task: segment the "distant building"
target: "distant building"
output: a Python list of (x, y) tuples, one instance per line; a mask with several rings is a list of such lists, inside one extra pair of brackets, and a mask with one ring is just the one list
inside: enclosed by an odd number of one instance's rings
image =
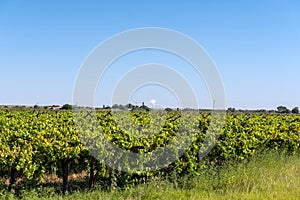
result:
[(47, 107), (47, 110), (59, 110), (63, 107), (61, 106), (51, 106)]

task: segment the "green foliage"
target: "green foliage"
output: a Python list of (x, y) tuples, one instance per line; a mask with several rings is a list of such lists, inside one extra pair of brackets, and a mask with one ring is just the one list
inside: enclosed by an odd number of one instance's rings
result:
[(165, 108), (165, 111), (170, 112), (173, 110), (170, 108)]
[[(228, 113), (220, 136), (211, 152), (205, 158), (199, 158), (199, 152), (212, 121), (210, 113), (184, 112), (167, 112), (164, 116), (164, 112), (152, 113), (141, 111), (121, 112), (116, 112), (114, 116), (111, 111), (97, 111), (90, 117), (88, 112), (80, 111), (74, 113), (68, 110), (63, 112), (40, 110), (36, 111), (28, 110), (24, 111), (16, 110), (0, 110), (0, 166), (1, 174), (7, 177), (11, 171), (16, 170), (18, 175), (28, 180), (38, 180), (43, 181), (44, 175), (53, 173), (62, 176), (61, 161), (67, 161), (70, 165), (70, 172), (90, 171), (89, 163), (94, 162), (97, 179), (101, 184), (110, 187), (128, 187), (140, 183), (144, 183), (155, 177), (162, 177), (174, 174), (179, 177), (187, 175), (200, 176), (209, 165), (221, 165), (233, 161), (243, 161), (255, 154), (255, 152), (268, 149), (294, 154), (299, 151), (300, 139), (300, 115), (242, 114)], [(137, 173), (127, 173), (112, 169), (101, 162), (94, 159), (90, 152), (97, 153), (97, 149), (104, 148), (103, 140), (97, 140), (101, 135), (125, 151), (134, 151), (138, 153), (150, 153), (174, 141), (174, 156), (178, 153), (183, 142), (191, 137), (193, 133), (193, 139), (188, 149), (174, 161), (166, 165), (163, 169), (151, 172)], [(86, 119), (85, 123), (78, 121), (76, 127), (74, 114)], [(175, 138), (178, 133), (182, 136), (180, 140)], [(90, 141), (88, 148), (83, 144)], [(110, 151), (106, 153), (113, 155), (115, 151)], [(118, 163), (118, 159), (110, 161)], [(98, 130), (92, 125), (97, 124)], [(80, 135), (84, 131), (84, 136)], [(149, 161), (156, 162), (154, 159)]]
[(69, 104), (64, 104), (61, 109), (64, 110), (72, 110), (73, 106)]
[(228, 112), (235, 112), (237, 110), (234, 108), (230, 107), (226, 110), (228, 110)]
[(299, 107), (294, 107), (291, 112), (294, 114), (299, 114)]
[(277, 112), (280, 113), (285, 114), (286, 113), (290, 113), (291, 112), (287, 107), (283, 106), (278, 106), (277, 108)]
[(81, 183), (79, 188), (63, 196), (55, 191), (58, 189), (53, 185), (41, 186), (36, 186), (33, 188), (20, 191), (18, 197), (14, 191), (10, 192), (0, 189), (0, 199), (28, 199), (32, 200), (47, 199), (81, 199), (85, 200), (94, 199), (105, 199), (109, 200), (114, 199), (173, 199), (236, 199), (299, 199), (300, 189), (300, 181), (299, 177), (300, 165), (300, 159), (299, 155), (292, 156), (284, 154), (278, 154), (278, 152), (264, 152), (254, 156), (243, 162), (229, 163), (221, 167), (215, 166), (203, 170), (203, 173), (198, 176), (191, 176), (187, 175), (183, 177), (179, 177), (173, 174), (167, 177), (155, 177), (147, 183), (138, 185), (134, 187), (130, 187), (126, 190), (120, 188), (112, 190), (104, 190), (98, 187), (93, 191), (82, 190), (84, 183)]

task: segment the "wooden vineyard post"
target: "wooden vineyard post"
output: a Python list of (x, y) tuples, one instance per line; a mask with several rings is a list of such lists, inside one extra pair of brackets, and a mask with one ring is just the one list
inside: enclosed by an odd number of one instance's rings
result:
[(63, 179), (63, 194), (65, 194), (68, 190), (69, 189), (68, 186), (69, 188), (68, 181), (68, 169), (69, 161), (67, 159), (63, 159), (62, 162), (62, 171), (63, 175), (62, 173)]

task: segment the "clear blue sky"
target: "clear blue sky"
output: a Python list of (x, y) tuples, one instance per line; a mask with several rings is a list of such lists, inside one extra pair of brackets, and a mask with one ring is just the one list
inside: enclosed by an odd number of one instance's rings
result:
[[(248, 0), (208, 1), (135, 1), (131, 0), (125, 1), (29, 1), (0, 0), (0, 67), (1, 71), (0, 86), (0, 104), (18, 104), (33, 105), (37, 102), (42, 105), (49, 104), (63, 104), (72, 102), (73, 85), (80, 65), (94, 47), (107, 38), (122, 31), (134, 28), (147, 27), (162, 27), (176, 30), (190, 36), (203, 46), (215, 62), (222, 77), (226, 91), (228, 107), (258, 109), (262, 108), (274, 109), (279, 105), (284, 105), (290, 108), (300, 105), (300, 11), (300, 2), (296, 0), (279, 1), (275, 0), (253, 1)], [(99, 91), (99, 104), (107, 104), (105, 97), (101, 103), (101, 95), (105, 96), (105, 92)], [(165, 105), (170, 95), (165, 96)], [(162, 91), (157, 91), (158, 96)]]

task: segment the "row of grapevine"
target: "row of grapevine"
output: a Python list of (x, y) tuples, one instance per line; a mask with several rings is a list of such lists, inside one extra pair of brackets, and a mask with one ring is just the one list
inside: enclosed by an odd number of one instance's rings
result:
[[(220, 136), (211, 152), (205, 158), (199, 157), (199, 152), (211, 124), (212, 116), (208, 113), (184, 112), (155, 113), (139, 112), (124, 112), (100, 111), (96, 112), (78, 111), (34, 111), (0, 110), (0, 176), (10, 179), (10, 188), (14, 187), (18, 177), (28, 180), (38, 180), (42, 181), (46, 174), (56, 173), (63, 178), (63, 191), (68, 191), (68, 173), (90, 172), (90, 188), (94, 185), (96, 178), (114, 187), (127, 186), (138, 183), (154, 176), (161, 176), (174, 172), (180, 175), (187, 173), (197, 175), (210, 162), (221, 163), (231, 160), (243, 160), (260, 150), (268, 148), (297, 153), (300, 145), (300, 115), (237, 114), (227, 114)], [(133, 165), (128, 157), (124, 160), (126, 152), (132, 152), (152, 155), (152, 152), (174, 142), (171, 149), (174, 154), (167, 164), (160, 163), (158, 157), (149, 157), (146, 161), (151, 164), (164, 165), (161, 169), (136, 173), (123, 171), (110, 167), (122, 164), (127, 164), (129, 170)], [(120, 156), (115, 149), (111, 149), (106, 152), (107, 156), (98, 157), (98, 153), (107, 147), (107, 141), (112, 142), (125, 152)], [(180, 145), (190, 140), (188, 148), (181, 152)], [(178, 139), (177, 134), (183, 136)]]

